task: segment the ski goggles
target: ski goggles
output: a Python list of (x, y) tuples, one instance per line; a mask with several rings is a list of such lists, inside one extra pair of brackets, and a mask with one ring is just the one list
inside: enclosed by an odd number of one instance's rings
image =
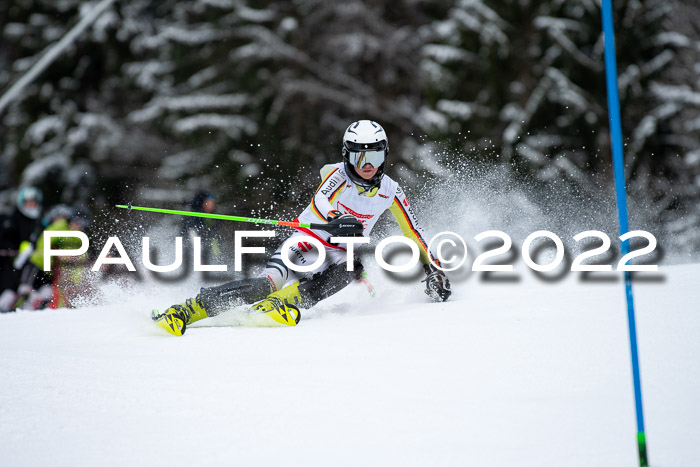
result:
[(367, 164), (369, 164), (376, 168), (380, 167), (385, 162), (386, 146), (385, 142), (379, 142), (381, 143), (361, 144), (354, 143), (346, 144), (346, 149), (348, 152), (348, 160), (353, 166), (359, 169), (363, 168)]

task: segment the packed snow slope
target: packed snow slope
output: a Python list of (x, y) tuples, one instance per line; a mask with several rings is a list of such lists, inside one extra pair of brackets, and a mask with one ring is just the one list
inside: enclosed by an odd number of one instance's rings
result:
[[(305, 313), (297, 328), (256, 328), (239, 326), (234, 312), (192, 326), (181, 339), (163, 333), (147, 319), (150, 308), (166, 306), (196, 292), (196, 288), (151, 283), (135, 289), (106, 288), (109, 305), (39, 312), (21, 312), (0, 315), (0, 462), (3, 466), (186, 465), (306, 465), (604, 466), (636, 466), (636, 430), (624, 292), (621, 281), (584, 281), (577, 272), (550, 283), (521, 268), (513, 281), (485, 281), (474, 273), (455, 278), (453, 299), (443, 304), (428, 303), (417, 280), (399, 283), (374, 270), (372, 280), (379, 293), (374, 299), (357, 283)], [(649, 456), (653, 466), (700, 466), (697, 422), (700, 418), (700, 265), (662, 266), (653, 279), (634, 283)]]

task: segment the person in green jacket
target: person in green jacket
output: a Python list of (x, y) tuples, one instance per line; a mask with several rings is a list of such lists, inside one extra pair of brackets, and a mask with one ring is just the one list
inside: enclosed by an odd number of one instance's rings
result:
[[(41, 232), (34, 245), (27, 241), (20, 248), (20, 256), (28, 257), (26, 263), (22, 266), (20, 284), (17, 290), (19, 298), (16, 306), (36, 310), (48, 307), (56, 308), (67, 305), (60, 278), (70, 278), (72, 274), (67, 274), (64, 270), (66, 261), (74, 262), (81, 261), (85, 257), (73, 257), (65, 258), (60, 261), (53, 260), (51, 271), (44, 271), (44, 257), (45, 231), (83, 230), (88, 224), (88, 216), (79, 210), (60, 205), (48, 213), (44, 223), (49, 225)], [(58, 237), (52, 239), (52, 249), (78, 249), (81, 245), (81, 239), (73, 237)]]

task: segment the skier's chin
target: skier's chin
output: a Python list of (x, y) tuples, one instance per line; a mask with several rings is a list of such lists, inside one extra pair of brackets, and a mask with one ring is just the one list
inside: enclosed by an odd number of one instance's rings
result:
[(359, 172), (360, 177), (361, 177), (366, 180), (370, 180), (376, 173), (376, 169), (368, 169), (370, 170), (365, 169), (361, 169)]

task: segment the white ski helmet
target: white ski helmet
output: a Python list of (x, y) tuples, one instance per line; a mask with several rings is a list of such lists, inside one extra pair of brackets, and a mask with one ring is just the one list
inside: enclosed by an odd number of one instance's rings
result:
[[(343, 146), (342, 153), (347, 174), (356, 184), (366, 188), (379, 186), (383, 177), (386, 159), (389, 152), (389, 145), (387, 136), (380, 124), (370, 120), (361, 120), (353, 123), (348, 127), (343, 137)], [(354, 168), (363, 168), (367, 163), (378, 169), (377, 173), (370, 180), (365, 180), (357, 174)]]

